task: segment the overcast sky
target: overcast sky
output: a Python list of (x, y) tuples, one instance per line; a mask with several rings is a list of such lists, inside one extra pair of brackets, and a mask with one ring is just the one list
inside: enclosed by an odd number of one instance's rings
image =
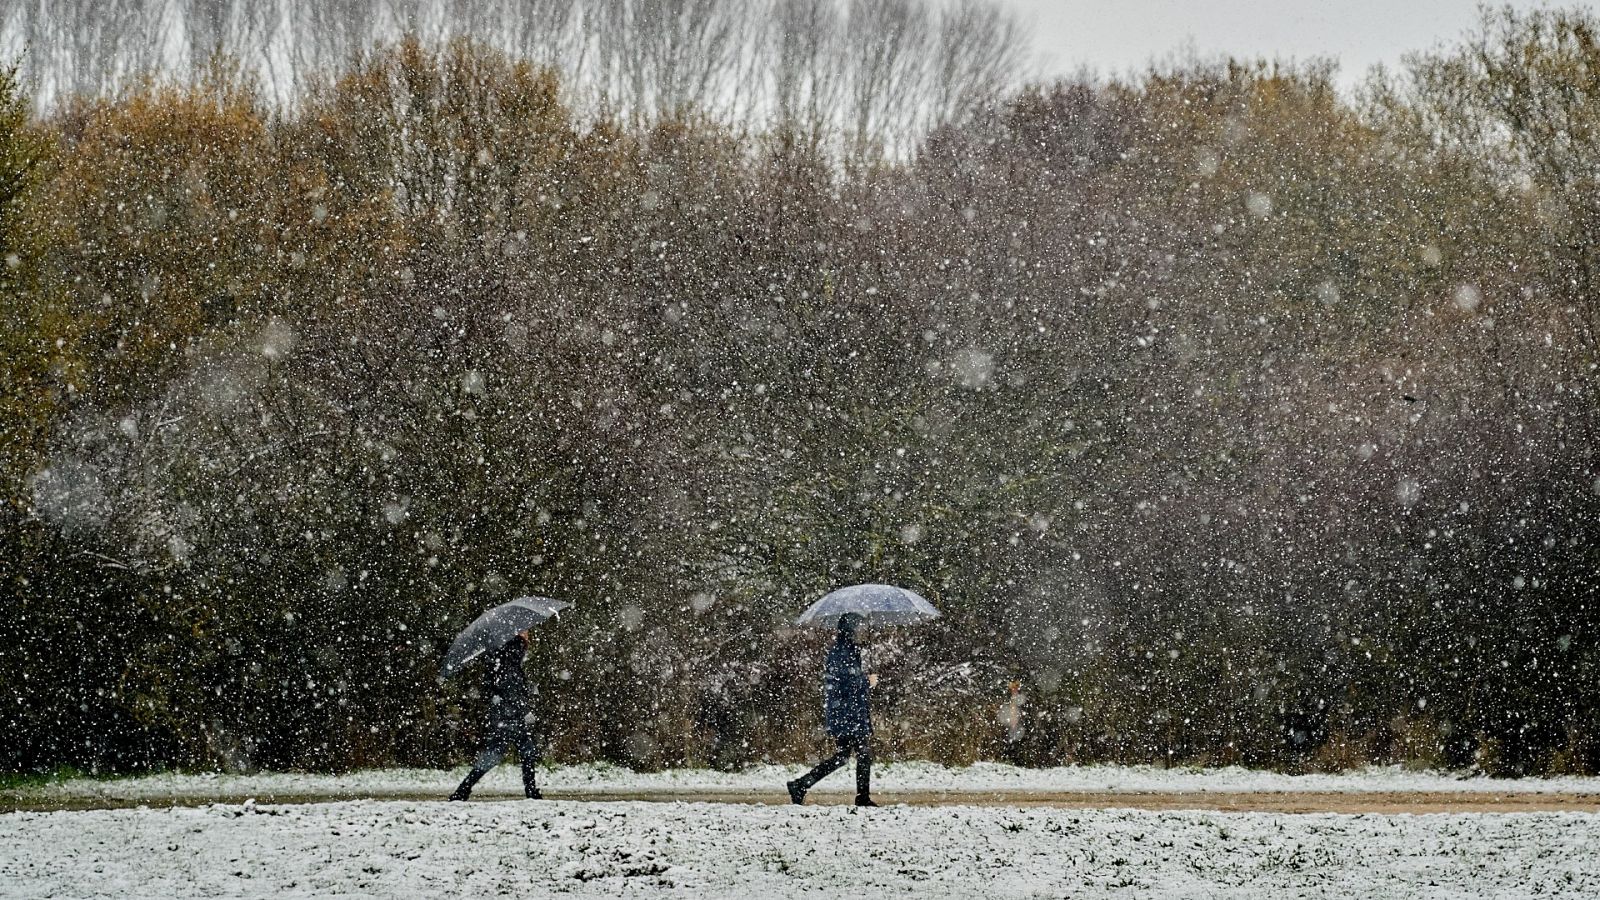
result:
[[(1227, 53), (1235, 56), (1303, 59), (1315, 56), (1336, 56), (1341, 62), (1341, 83), (1354, 84), (1374, 62), (1396, 65), (1403, 53), (1454, 40), (1477, 21), (1477, 0), (998, 0), (1016, 11), (1032, 35), (1041, 76), (1068, 74), (1086, 64), (1103, 74), (1122, 72), (1189, 45), (1204, 55)], [(1524, 9), (1550, 5), (1529, 0), (1513, 0), (1512, 5)], [(1595, 7), (1595, 2), (1567, 2), (1553, 5)]]

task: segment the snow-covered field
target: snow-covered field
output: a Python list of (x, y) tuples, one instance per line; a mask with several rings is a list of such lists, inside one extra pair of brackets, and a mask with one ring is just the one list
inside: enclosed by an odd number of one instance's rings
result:
[[(949, 793), (964, 806), (877, 808), (684, 802), (447, 802), (389, 798), (446, 795), (460, 772), (397, 769), (348, 775), (166, 775), (106, 781), (71, 780), (11, 793), (20, 802), (148, 803), (151, 807), (0, 814), (0, 897), (321, 896), (334, 893), (373, 896), (496, 895), (762, 897), (877, 895), (972, 897), (1481, 897), (1600, 896), (1600, 815), (1572, 813), (1365, 815), (1187, 812), (982, 806), (995, 792), (1393, 792), (1596, 793), (1600, 779), (1495, 780), (1388, 768), (1334, 776), (1286, 776), (1235, 769), (1203, 770), (1097, 767), (1031, 770), (991, 764), (958, 769), (910, 763), (881, 766), (874, 784), (885, 801), (899, 791)], [(775, 795), (798, 768), (767, 767), (740, 773), (693, 771), (638, 773), (602, 765), (550, 769), (541, 780), (551, 794), (745, 797)], [(287, 798), (367, 797), (380, 799), (277, 805), (256, 801), (155, 809), (165, 802), (257, 796)], [(477, 796), (511, 795), (521, 788), (515, 767), (503, 765), (481, 784)], [(837, 775), (818, 790), (848, 791), (850, 778)]]
[(0, 815), (0, 897), (318, 897), (333, 894), (382, 897), (476, 896), (573, 897), (657, 896), (786, 898), (804, 896), (1254, 898), (1305, 897), (1527, 897), (1600, 895), (1600, 816), (1583, 814), (1329, 815), (1033, 809), (964, 806), (856, 808), (662, 802), (431, 802), (372, 800), (277, 807), (248, 804)]
[[(875, 791), (891, 796), (897, 791), (968, 793), (1022, 792), (1201, 793), (1282, 792), (1480, 792), (1498, 794), (1600, 794), (1600, 778), (1498, 779), (1455, 773), (1377, 767), (1347, 774), (1294, 776), (1237, 768), (1202, 769), (1106, 766), (1073, 766), (1045, 769), (1030, 769), (987, 763), (957, 769), (909, 761), (875, 766)], [(56, 801), (160, 802), (229, 797), (305, 797), (386, 798), (448, 795), (465, 771), (397, 769), (357, 772), (344, 775), (276, 774), (244, 775), (208, 774), (196, 775), (166, 774), (116, 780), (72, 779), (15, 792), (15, 796), (41, 803)], [(559, 766), (541, 774), (540, 783), (548, 791), (587, 794), (782, 795), (783, 783), (804, 771), (802, 766), (765, 766), (734, 773), (700, 770), (670, 770), (646, 774), (606, 765)], [(478, 796), (521, 794), (520, 774), (513, 765), (504, 765), (490, 773), (477, 789)], [(848, 770), (818, 785), (817, 794), (852, 790)]]

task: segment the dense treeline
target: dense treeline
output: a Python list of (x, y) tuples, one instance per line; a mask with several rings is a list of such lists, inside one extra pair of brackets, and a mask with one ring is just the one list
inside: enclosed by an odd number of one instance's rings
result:
[[(479, 715), (472, 683), (435, 683), (442, 647), (482, 607), (522, 592), (571, 599), (577, 607), (537, 633), (534, 664), (552, 757), (657, 766), (799, 758), (816, 749), (818, 637), (785, 624), (821, 591), (851, 581), (895, 581), (927, 594), (947, 618), (873, 640), (884, 755), (1045, 763), (1110, 760), (1314, 767), (1415, 760), (1501, 772), (1600, 771), (1596, 417), (1600, 21), (1585, 13), (1488, 14), (1475, 34), (1343, 98), (1325, 67), (1193, 62), (1132, 79), (1054, 83), (1010, 93), (932, 131), (909, 156), (839, 156), (796, 119), (757, 128), (685, 109), (632, 120), (577, 114), (555, 71), (471, 42), (382, 44), (279, 110), (221, 64), (190, 85), (81, 96), (33, 116), (15, 78), (0, 111), (4, 506), (0, 518), (0, 769), (445, 764), (461, 758)], [(1013, 679), (1022, 683), (1023, 729), (1009, 734), (995, 717)]]

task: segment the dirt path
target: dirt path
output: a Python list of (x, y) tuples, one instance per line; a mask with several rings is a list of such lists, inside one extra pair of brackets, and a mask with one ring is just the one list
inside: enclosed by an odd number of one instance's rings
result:
[[(967, 805), (991, 807), (1174, 810), (1204, 810), (1230, 812), (1392, 814), (1495, 812), (1573, 812), (1600, 813), (1600, 793), (1386, 792), (1057, 792), (903, 791), (882, 790), (876, 794), (879, 803), (924, 806)], [(443, 799), (441, 795), (413, 792), (379, 792), (339, 794), (234, 794), (225, 792), (212, 795), (187, 794), (167, 797), (82, 797), (43, 798), (21, 794), (0, 794), (0, 812), (45, 811), (236, 804), (252, 799), (259, 804), (294, 804), (334, 802), (365, 799), (429, 801)], [(706, 802), (778, 805), (788, 800), (779, 792), (758, 794), (745, 792), (591, 792), (547, 790), (547, 801), (587, 801)], [(817, 791), (807, 801), (818, 806), (850, 803), (850, 794)], [(521, 799), (515, 795), (479, 791), (473, 802), (509, 801)]]

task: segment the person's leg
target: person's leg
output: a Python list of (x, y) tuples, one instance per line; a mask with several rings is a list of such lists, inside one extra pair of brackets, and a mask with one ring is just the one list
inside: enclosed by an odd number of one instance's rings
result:
[(807, 791), (825, 777), (842, 766), (849, 759), (851, 752), (849, 740), (845, 738), (838, 738), (838, 751), (820, 763), (800, 778), (787, 784), (792, 801), (797, 804), (801, 803)]
[(856, 805), (873, 805), (870, 795), (870, 784), (872, 760), (872, 753), (870, 747), (870, 736), (865, 735), (860, 737), (854, 745), (856, 756)]
[(483, 749), (475, 759), (471, 770), (451, 796), (451, 800), (467, 800), (474, 786), (485, 774), (502, 760), (510, 744), (509, 736), (503, 727), (496, 726), (491, 732)]
[(541, 758), (541, 753), (532, 728), (524, 724), (520, 730), (517, 743), (522, 772), (525, 795), (528, 799), (542, 799), (536, 780), (536, 768)]

